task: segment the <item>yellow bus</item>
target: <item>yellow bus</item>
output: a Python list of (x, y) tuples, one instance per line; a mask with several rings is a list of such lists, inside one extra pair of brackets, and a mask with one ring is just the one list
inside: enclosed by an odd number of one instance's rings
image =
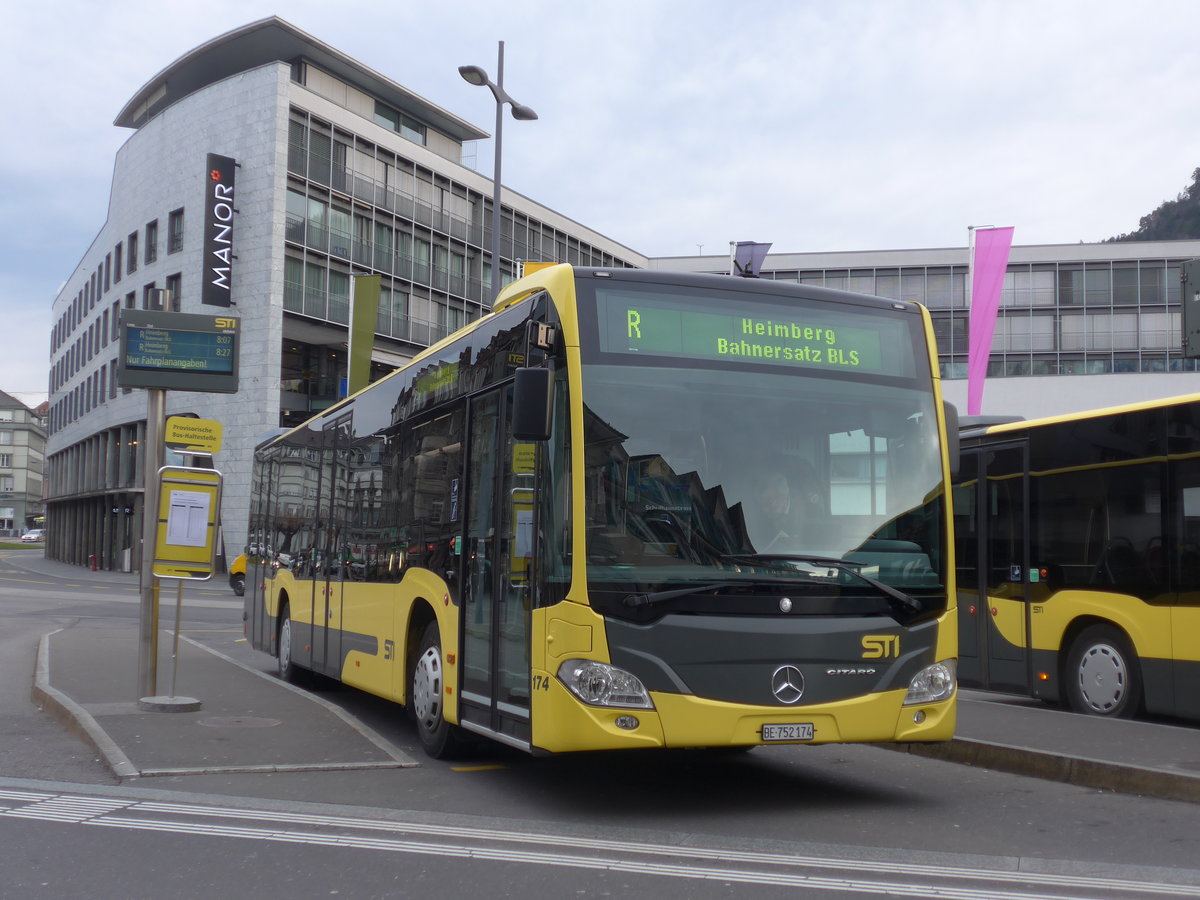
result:
[(992, 689), (1024, 692), (1092, 715), (1130, 717), (1141, 712), (1200, 719), (1200, 526), (1200, 394), (1048, 418), (963, 428), (961, 467), (954, 489), (961, 683)]
[(526, 276), (501, 292), (494, 310), (364, 390), (256, 450), (249, 529), (252, 571), (246, 590), (246, 628), (254, 647), (275, 655), (283, 678), (308, 669), (408, 706), (426, 752), (451, 757), (479, 736), (536, 754), (601, 749), (949, 739), (955, 724), (957, 630), (951, 560), (947, 432), (928, 314), (916, 304), (757, 279), (553, 266)]

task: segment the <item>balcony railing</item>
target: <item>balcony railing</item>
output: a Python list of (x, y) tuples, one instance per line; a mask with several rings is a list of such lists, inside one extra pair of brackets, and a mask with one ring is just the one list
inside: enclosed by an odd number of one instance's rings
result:
[(421, 223), (435, 230), (480, 247), (484, 246), (486, 234), (483, 226), (442, 210), (435, 210), (431, 204), (408, 193), (382, 183), (370, 176), (345, 166), (334, 165), (330, 157), (292, 140), (289, 144), (288, 161), (289, 171), (365, 202), (370, 203), (394, 213), (401, 218)]

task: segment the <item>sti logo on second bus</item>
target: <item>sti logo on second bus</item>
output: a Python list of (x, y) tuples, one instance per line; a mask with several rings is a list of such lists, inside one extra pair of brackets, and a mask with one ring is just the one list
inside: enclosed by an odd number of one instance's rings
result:
[(862, 637), (863, 659), (876, 659), (892, 657), (899, 658), (899, 635), (867, 635)]

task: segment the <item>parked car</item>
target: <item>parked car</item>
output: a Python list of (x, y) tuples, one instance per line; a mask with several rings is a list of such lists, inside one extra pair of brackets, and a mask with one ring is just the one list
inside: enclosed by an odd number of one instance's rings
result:
[(33, 529), (23, 534), (20, 540), (24, 543), (39, 543), (44, 541), (45, 537), (44, 529)]
[(229, 582), (232, 589), (237, 596), (243, 596), (245, 591), (247, 555), (243, 553), (236, 557), (229, 567)]

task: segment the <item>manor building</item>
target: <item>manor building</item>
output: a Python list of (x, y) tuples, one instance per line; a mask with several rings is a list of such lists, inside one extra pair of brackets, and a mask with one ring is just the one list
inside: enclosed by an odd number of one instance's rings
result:
[[(355, 275), (380, 275), (382, 286), (371, 356), (374, 378), (489, 310), (493, 278), (510, 282), (524, 259), (604, 266), (645, 266), (645, 257), (518, 193), (503, 191), (500, 260), (490, 258), (492, 181), (463, 165), (464, 150), (487, 133), (274, 16), (228, 32), (192, 50), (153, 77), (121, 109), (114, 124), (133, 131), (116, 156), (107, 221), (54, 302), (49, 392), (48, 554), (81, 565), (94, 553), (106, 570), (137, 567), (145, 448), (146, 392), (120, 387), (117, 354), (122, 310), (163, 308), (186, 313), (238, 316), (240, 323), (240, 388), (235, 395), (168, 392), (167, 415), (190, 413), (222, 421), (224, 448), (214, 460), (224, 476), (223, 545), (230, 556), (244, 545), (252, 450), (265, 432), (298, 424), (344, 396), (351, 283)], [(202, 287), (202, 252), (208, 153), (232, 158), (237, 164), (229, 307), (207, 305)]]

